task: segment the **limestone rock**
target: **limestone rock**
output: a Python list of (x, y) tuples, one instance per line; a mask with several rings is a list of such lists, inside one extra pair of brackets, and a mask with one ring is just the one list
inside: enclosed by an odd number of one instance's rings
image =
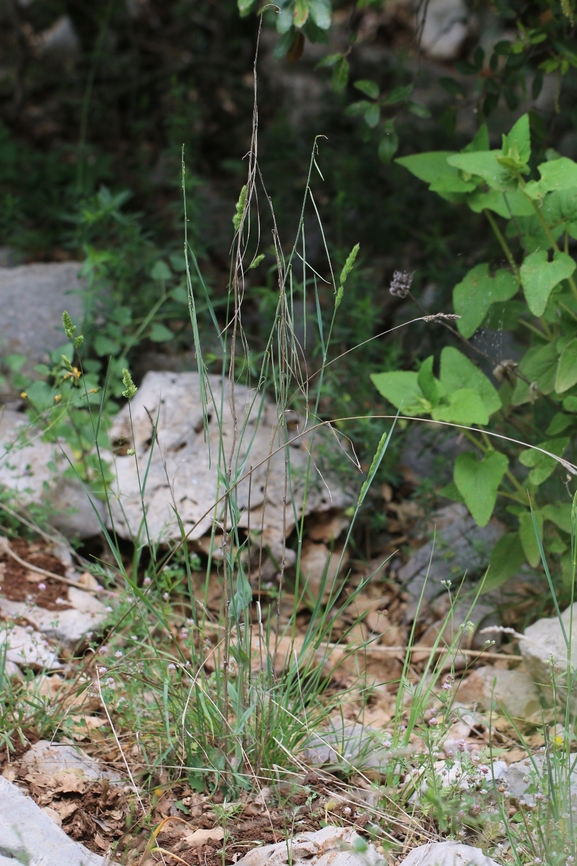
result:
[[(562, 702), (567, 699), (567, 671), (569, 662), (573, 671), (577, 666), (577, 602), (571, 607), (567, 608), (561, 615), (561, 621), (556, 617), (542, 618), (524, 630), (525, 639), (520, 641), (520, 650), (529, 674), (549, 703), (553, 703), (555, 693)], [(572, 713), (577, 712), (577, 696), (573, 691), (569, 697)], [(551, 678), (555, 679), (556, 687), (554, 691)], [(571, 651), (569, 655), (567, 640)]]
[(24, 754), (20, 761), (21, 770), (26, 773), (26, 778), (41, 786), (46, 780), (53, 791), (58, 786), (60, 791), (79, 791), (87, 783), (104, 780), (114, 783), (122, 783), (122, 777), (118, 774), (101, 766), (99, 762), (90, 757), (79, 748), (63, 744), (55, 744), (41, 739), (28, 751)]
[(59, 611), (50, 610), (23, 602), (18, 602), (0, 598), (0, 611), (25, 618), (44, 634), (70, 646), (75, 644), (89, 631), (95, 631), (109, 615), (106, 608), (97, 598), (75, 587), (63, 587), (63, 596), (67, 597), (72, 607)]
[(410, 615), (414, 615), (422, 591), (425, 600), (430, 601), (445, 590), (441, 581), (452, 580), (460, 580), (465, 572), (479, 571), (486, 568), (492, 548), (503, 533), (503, 527), (495, 521), (491, 521), (484, 527), (477, 526), (465, 506), (459, 503), (455, 503), (437, 511), (431, 520), (437, 532), (435, 542), (429, 542), (417, 550), (399, 571), (398, 576), (412, 600), (409, 606)]
[(60, 669), (62, 667), (55, 654), (45, 639), (41, 634), (30, 627), (26, 628), (19, 625), (11, 625), (5, 622), (0, 622), (0, 646), (7, 644), (6, 658), (20, 667), (26, 666), (36, 668), (52, 670)]
[(30, 866), (105, 866), (105, 859), (92, 853), (82, 845), (69, 838), (47, 814), (4, 777), (0, 777), (0, 866), (12, 866), (16, 863), (26, 863)]
[(391, 750), (382, 743), (382, 733), (375, 729), (361, 724), (344, 725), (336, 719), (327, 731), (319, 732), (308, 740), (302, 756), (305, 761), (316, 766), (330, 766), (345, 771), (350, 771), (353, 767), (360, 771), (370, 770), (385, 771), (386, 764), (391, 760)]
[[(563, 767), (564, 759), (549, 762), (545, 762), (542, 756), (535, 755), (531, 758), (526, 758), (510, 765), (504, 777), (510, 796), (523, 804), (534, 807), (536, 803), (535, 795), (538, 789), (547, 796), (550, 788), (550, 779), (555, 790), (555, 795), (558, 799), (560, 813), (568, 812), (570, 806), (574, 824), (577, 820), (577, 770), (574, 766), (571, 773)], [(575, 759), (573, 754), (569, 760)]]
[(431, 843), (413, 849), (407, 857), (400, 862), (398, 866), (499, 866), (496, 861), (484, 854), (480, 849), (470, 846), (451, 841)]
[(386, 866), (386, 862), (378, 853), (374, 845), (368, 844), (365, 850), (356, 850), (354, 845), (363, 845), (364, 841), (353, 829), (329, 826), (315, 832), (305, 832), (289, 840), (255, 849), (237, 861), (237, 866), (302, 866)]
[[(288, 444), (284, 440), (276, 406), (271, 400), (244, 386), (237, 385), (234, 390), (235, 421), (232, 408), (233, 392), (230, 383), (224, 384), (219, 376), (206, 376), (206, 398), (203, 405), (200, 376), (197, 372), (179, 373), (149, 372), (131, 404), (119, 413), (110, 432), (111, 439), (126, 455), (116, 457), (112, 507), (114, 526), (119, 535), (126, 538), (142, 535), (143, 516), (137, 462), (140, 468), (140, 479), (146, 471), (144, 498), (147, 528), (151, 538), (157, 541), (181, 539), (175, 508), (190, 539), (199, 539), (211, 530), (213, 522), (231, 524), (222, 498), (225, 491), (223, 479), (231, 465), (234, 486), (233, 495), (239, 528), (260, 534), (253, 547), (267, 547), (278, 563), (284, 556), (284, 541), (305, 509), (306, 514), (333, 509), (345, 510), (351, 500), (320, 462), (318, 443), (334, 448), (336, 440), (323, 429), (299, 434), (298, 424), (293, 423)], [(285, 492), (285, 463), (290, 462), (288, 486)]]
[(469, 12), (463, 0), (432, 0), (424, 10), (418, 23), (422, 26), (421, 47), (429, 57), (438, 60), (451, 60), (457, 57), (470, 29)]
[(103, 521), (105, 510), (104, 503), (91, 496), (92, 504), (80, 482), (75, 479), (65, 479), (63, 474), (70, 464), (65, 455), (72, 456), (66, 442), (52, 443), (43, 441), (41, 431), (31, 426), (25, 414), (13, 410), (0, 408), (0, 485), (14, 492), (19, 504), (25, 507), (31, 503), (40, 504), (44, 502), (51, 516), (50, 523), (69, 538), (76, 537), (84, 538), (100, 534), (101, 528), (97, 513)]
[(77, 323), (81, 324), (83, 317), (83, 306), (81, 294), (86, 285), (77, 277), (81, 267), (81, 262), (58, 263), (22, 265), (17, 267), (0, 267), (0, 307), (2, 314), (0, 321), (0, 358), (15, 353), (25, 355), (27, 359), (22, 371), (34, 377), (34, 368), (37, 364), (48, 362), (50, 353), (67, 342), (62, 325), (62, 312), (66, 309)]
[(540, 709), (539, 693), (532, 679), (522, 670), (508, 670), (487, 666), (474, 669), (459, 687), (457, 695), (457, 701), (465, 703), (475, 703), (480, 710), (487, 710), (503, 708), (508, 715), (515, 719), (527, 720)]

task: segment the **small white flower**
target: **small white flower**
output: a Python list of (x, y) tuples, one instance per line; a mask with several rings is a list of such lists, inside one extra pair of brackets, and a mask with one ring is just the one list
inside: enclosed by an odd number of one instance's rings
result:
[(38, 585), (38, 589), (43, 592), (46, 588), (46, 584), (44, 582), (40, 582)]

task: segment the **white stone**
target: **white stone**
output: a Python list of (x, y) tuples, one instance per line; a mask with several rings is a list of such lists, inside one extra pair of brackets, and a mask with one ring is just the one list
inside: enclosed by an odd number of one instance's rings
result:
[(348, 556), (343, 554), (341, 548), (331, 551), (327, 544), (315, 542), (305, 539), (302, 549), (299, 565), (301, 574), (300, 592), (306, 587), (307, 594), (315, 603), (321, 593), (323, 602), (327, 602), (332, 595), (339, 577), (348, 564)]
[(516, 669), (512, 670), (501, 669), (490, 666), (485, 666), (473, 670), (458, 688), (457, 698), (459, 702), (476, 704), (479, 710), (503, 709), (510, 716), (515, 719), (527, 720), (540, 710), (539, 694), (534, 682), (525, 672)]
[(82, 265), (79, 261), (63, 263), (32, 264), (9, 268), (0, 268), (0, 307), (2, 314), (0, 321), (0, 357), (15, 353), (25, 355), (27, 359), (22, 370), (38, 379), (38, 374), (34, 372), (34, 366), (40, 363), (48, 363), (51, 352), (68, 342), (63, 329), (62, 314), (64, 310), (68, 311), (77, 325), (81, 326), (83, 315), (83, 304), (81, 296), (86, 284), (77, 276)]
[(302, 755), (305, 762), (318, 766), (329, 765), (348, 772), (353, 768), (363, 771), (370, 769), (385, 772), (387, 764), (391, 759), (391, 750), (386, 748), (383, 743), (385, 739), (383, 732), (371, 727), (360, 724), (345, 725), (339, 720), (332, 720), (330, 729), (324, 731), (320, 730), (308, 740)]
[(68, 598), (69, 603), (74, 607), (62, 610), (51, 610), (22, 602), (11, 601), (0, 597), (0, 611), (24, 617), (45, 635), (52, 637), (68, 645), (73, 645), (79, 641), (87, 631), (95, 631), (107, 619), (108, 613), (105, 606), (96, 598), (88, 593), (74, 587), (63, 586), (62, 598)]
[(65, 442), (52, 443), (43, 441), (41, 431), (33, 427), (23, 413), (0, 408), (0, 484), (13, 492), (21, 506), (45, 503), (52, 525), (69, 538), (76, 536), (84, 538), (99, 534), (102, 528), (96, 513), (104, 520), (105, 504), (92, 496), (92, 504), (79, 480), (63, 478), (63, 474), (70, 464), (65, 455), (72, 456), (71, 451)]
[(386, 862), (378, 853), (374, 845), (369, 843), (364, 851), (355, 850), (355, 845), (361, 845), (364, 841), (353, 829), (329, 826), (315, 832), (304, 832), (289, 840), (255, 849), (236, 862), (238, 866), (301, 866), (386, 866)]
[[(563, 703), (567, 698), (567, 674), (569, 662), (573, 672), (577, 667), (577, 602), (572, 607), (567, 608), (561, 615), (561, 622), (557, 617), (543, 618), (526, 628), (524, 634), (525, 639), (519, 641), (519, 646), (527, 671), (549, 703), (554, 703), (555, 695)], [(577, 694), (573, 691), (569, 698), (572, 713), (577, 712)], [(570, 656), (565, 634), (571, 648)], [(556, 685), (554, 691), (552, 683), (554, 677)]]
[(431, 0), (424, 7), (425, 20), (419, 20), (418, 25), (422, 26), (421, 47), (429, 57), (440, 60), (450, 60), (456, 58), (469, 32), (469, 11), (463, 0)]
[[(306, 513), (346, 508), (352, 500), (319, 462), (317, 442), (335, 449), (336, 439), (324, 429), (299, 435), (298, 423), (288, 433), (291, 442), (286, 445), (277, 408), (270, 399), (244, 386), (237, 385), (234, 390), (236, 426), (232, 410), (232, 387), (218, 376), (207, 376), (204, 409), (199, 374), (150, 372), (145, 377), (135, 397), (117, 416), (110, 431), (111, 440), (136, 453), (116, 457), (111, 507), (115, 530), (123, 537), (144, 537), (142, 505), (136, 461), (140, 468), (140, 480), (146, 475), (144, 499), (148, 532), (153, 540), (180, 540), (181, 531), (173, 509), (178, 512), (189, 538), (198, 539), (210, 531), (214, 521), (221, 525), (225, 518), (224, 500), (215, 504), (225, 491), (218, 472), (226, 474), (232, 451), (232, 479), (244, 478), (234, 487), (233, 496), (238, 513), (238, 527), (260, 533), (252, 548), (268, 547), (279, 564), (284, 554), (284, 538), (291, 532), (302, 513), (306, 489)], [(290, 461), (290, 478), (285, 492), (285, 463)], [(153, 447), (153, 427), (157, 423), (157, 437)], [(312, 447), (314, 455), (312, 461), (308, 452)]]
[(448, 840), (447, 842), (431, 843), (413, 849), (407, 857), (400, 862), (398, 866), (500, 866), (497, 862), (483, 853), (480, 849)]
[(21, 768), (32, 776), (41, 775), (52, 779), (56, 777), (61, 783), (66, 774), (88, 782), (107, 780), (113, 783), (121, 782), (122, 778), (116, 773), (106, 769), (79, 748), (64, 744), (55, 744), (41, 739), (28, 751), (23, 755), (20, 761)]
[(30, 866), (105, 866), (105, 859), (92, 853), (82, 845), (73, 841), (31, 799), (27, 797), (12, 783), (0, 775), (0, 866), (12, 866), (16, 863), (26, 863)]
[(0, 622), (0, 647), (7, 642), (6, 658), (20, 667), (28, 666), (41, 669), (56, 670), (62, 667), (55, 654), (43, 636), (39, 632), (27, 629), (19, 625), (11, 625), (6, 622)]

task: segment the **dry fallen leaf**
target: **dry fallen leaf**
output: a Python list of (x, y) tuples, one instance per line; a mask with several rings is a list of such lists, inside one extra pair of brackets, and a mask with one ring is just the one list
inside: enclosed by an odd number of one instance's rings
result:
[(212, 829), (198, 829), (192, 833), (185, 836), (183, 841), (191, 847), (199, 847), (210, 842), (218, 842), (224, 840), (224, 831), (222, 827), (216, 827)]

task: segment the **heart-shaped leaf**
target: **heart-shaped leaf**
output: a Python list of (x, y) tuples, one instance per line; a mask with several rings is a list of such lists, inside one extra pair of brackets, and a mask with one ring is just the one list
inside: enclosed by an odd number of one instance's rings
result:
[(518, 533), (508, 533), (498, 540), (491, 554), (487, 576), (483, 583), (482, 592), (485, 593), (494, 589), (501, 585), (518, 571), (525, 561), (525, 556)]
[(508, 459), (504, 454), (494, 451), (489, 451), (481, 461), (478, 460), (476, 454), (472, 452), (466, 452), (459, 455), (456, 459), (454, 469), (454, 481), (476, 523), (480, 526), (485, 526), (491, 518), (496, 500), (498, 488), (507, 469)]
[[(535, 569), (540, 561), (540, 549), (533, 519), (531, 512), (525, 512), (519, 516), (519, 534), (524, 553), (530, 566)], [(535, 512), (535, 518), (539, 535), (542, 539), (543, 527), (543, 515), (539, 512)]]
[(455, 312), (462, 317), (457, 322), (458, 331), (466, 338), (471, 337), (484, 320), (491, 305), (495, 303), (504, 302), (513, 297), (518, 291), (518, 283), (509, 271), (502, 269), (498, 270), (493, 277), (490, 275), (488, 263), (484, 263), (473, 268), (460, 283), (456, 285), (453, 291), (453, 301)]
[(464, 355), (456, 349), (450, 346), (444, 348), (441, 353), (440, 380), (446, 393), (450, 394), (461, 389), (472, 389), (481, 397), (488, 415), (492, 414), (500, 409), (502, 404), (498, 393), (487, 377)]
[(481, 396), (474, 390), (467, 388), (450, 393), (448, 399), (448, 404), (439, 404), (431, 413), (434, 420), (466, 425), (469, 426), (473, 424), (486, 425), (490, 419)]
[(555, 391), (559, 394), (567, 390), (577, 383), (577, 338), (572, 340), (566, 345), (561, 354), (559, 361), (555, 383)]
[(570, 256), (562, 252), (556, 252), (553, 261), (549, 262), (546, 250), (539, 250), (526, 257), (520, 269), (520, 273), (527, 303), (532, 314), (539, 317), (544, 313), (551, 292), (561, 281), (571, 276), (575, 270), (577, 264)]

